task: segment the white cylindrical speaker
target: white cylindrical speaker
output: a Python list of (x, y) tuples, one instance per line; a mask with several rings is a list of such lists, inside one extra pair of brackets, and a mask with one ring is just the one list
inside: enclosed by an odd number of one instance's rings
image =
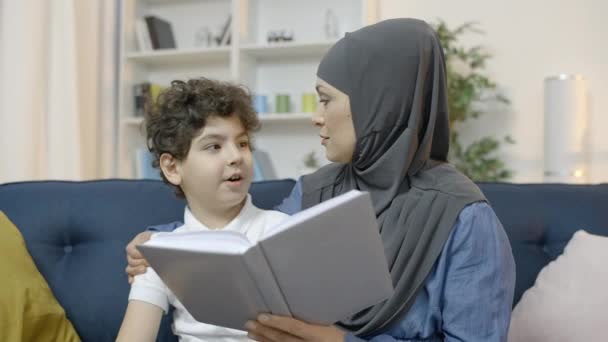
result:
[(544, 182), (573, 183), (585, 183), (588, 179), (588, 123), (587, 88), (585, 79), (578, 75), (560, 75), (545, 78), (544, 105)]

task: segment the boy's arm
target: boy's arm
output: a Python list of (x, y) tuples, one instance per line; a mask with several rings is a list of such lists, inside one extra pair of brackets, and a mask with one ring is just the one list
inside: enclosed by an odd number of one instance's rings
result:
[(137, 300), (130, 300), (116, 341), (142, 342), (147, 341), (152, 342), (156, 340), (163, 312), (163, 309), (155, 305)]
[(162, 316), (164, 312), (168, 312), (170, 305), (169, 290), (158, 275), (152, 268), (148, 268), (145, 273), (135, 277), (129, 295), (129, 300), (127, 308), (117, 340), (118, 341), (145, 341), (154, 342), (158, 333)]

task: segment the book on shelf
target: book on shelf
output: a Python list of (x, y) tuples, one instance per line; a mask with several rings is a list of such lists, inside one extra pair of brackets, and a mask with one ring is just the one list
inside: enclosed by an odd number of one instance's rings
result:
[(161, 180), (159, 168), (154, 168), (152, 165), (154, 158), (153, 154), (146, 148), (142, 147), (143, 148), (137, 148), (135, 152), (135, 177), (138, 179), (154, 179)]
[(155, 83), (147, 82), (136, 83), (133, 87), (134, 101), (134, 117), (143, 117), (145, 114), (146, 104), (149, 100), (151, 103), (155, 103), (160, 93), (165, 87)]
[(149, 34), (151, 43), (153, 49), (175, 49), (176, 45), (171, 23), (167, 21), (156, 16), (145, 16), (144, 18)]
[(147, 242), (137, 247), (163, 281), (197, 321), (242, 330), (246, 321), (254, 319), (261, 312), (294, 317), (314, 324), (332, 324), (384, 300), (394, 292), (369, 193), (354, 190), (295, 214), (267, 230), (257, 243), (251, 242), (240, 232), (219, 230), (176, 233), (159, 233)]
[(152, 44), (150, 38), (149, 32), (147, 28), (146, 23), (141, 17), (135, 21), (135, 27), (136, 39), (138, 47), (138, 50), (144, 52), (152, 50)]

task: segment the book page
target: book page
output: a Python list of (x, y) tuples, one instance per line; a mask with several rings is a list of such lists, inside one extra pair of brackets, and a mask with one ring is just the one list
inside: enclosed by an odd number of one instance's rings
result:
[(170, 250), (143, 245), (139, 247), (146, 258), (159, 276), (195, 319), (201, 322), (242, 330), (247, 320), (255, 319), (260, 312), (269, 312), (270, 308), (266, 304), (260, 290), (252, 277), (252, 270), (247, 267), (245, 257), (241, 255), (186, 251), (182, 250)]
[(261, 296), (268, 310), (268, 312), (276, 315), (291, 316), (291, 313), (283, 295), (278, 285), (275, 277), (271, 270), (260, 246), (258, 245), (248, 250), (245, 256), (244, 261), (250, 271), (250, 275), (251, 277), (257, 285)]
[(299, 212), (284, 220), (277, 225), (267, 230), (261, 240), (271, 237), (280, 233), (307, 220), (308, 220), (342, 204), (353, 200), (355, 197), (360, 196), (361, 192), (356, 190), (352, 190), (342, 195), (336, 197)]
[(273, 235), (260, 241), (260, 246), (276, 279), (282, 294), (292, 315), (297, 318), (312, 323), (328, 325), (332, 324), (389, 297), (393, 291), (392, 283), (382, 242), (380, 238), (378, 225), (369, 193), (356, 191), (339, 196), (313, 208), (304, 215)]
[(215, 231), (176, 232), (163, 232), (154, 234), (152, 238), (143, 245), (177, 250), (206, 252), (228, 254), (244, 254), (252, 245), (245, 235), (239, 232), (231, 231), (219, 230)]

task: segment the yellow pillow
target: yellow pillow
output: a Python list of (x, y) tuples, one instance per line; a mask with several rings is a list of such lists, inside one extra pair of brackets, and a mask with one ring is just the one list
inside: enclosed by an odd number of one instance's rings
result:
[(69, 341), (81, 341), (71, 323), (67, 318), (64, 310), (54, 297), (46, 281), (37, 269), (26, 248), (22, 235), (12, 222), (0, 210), (0, 274), (2, 278), (2, 284), (0, 288), (0, 341)]

